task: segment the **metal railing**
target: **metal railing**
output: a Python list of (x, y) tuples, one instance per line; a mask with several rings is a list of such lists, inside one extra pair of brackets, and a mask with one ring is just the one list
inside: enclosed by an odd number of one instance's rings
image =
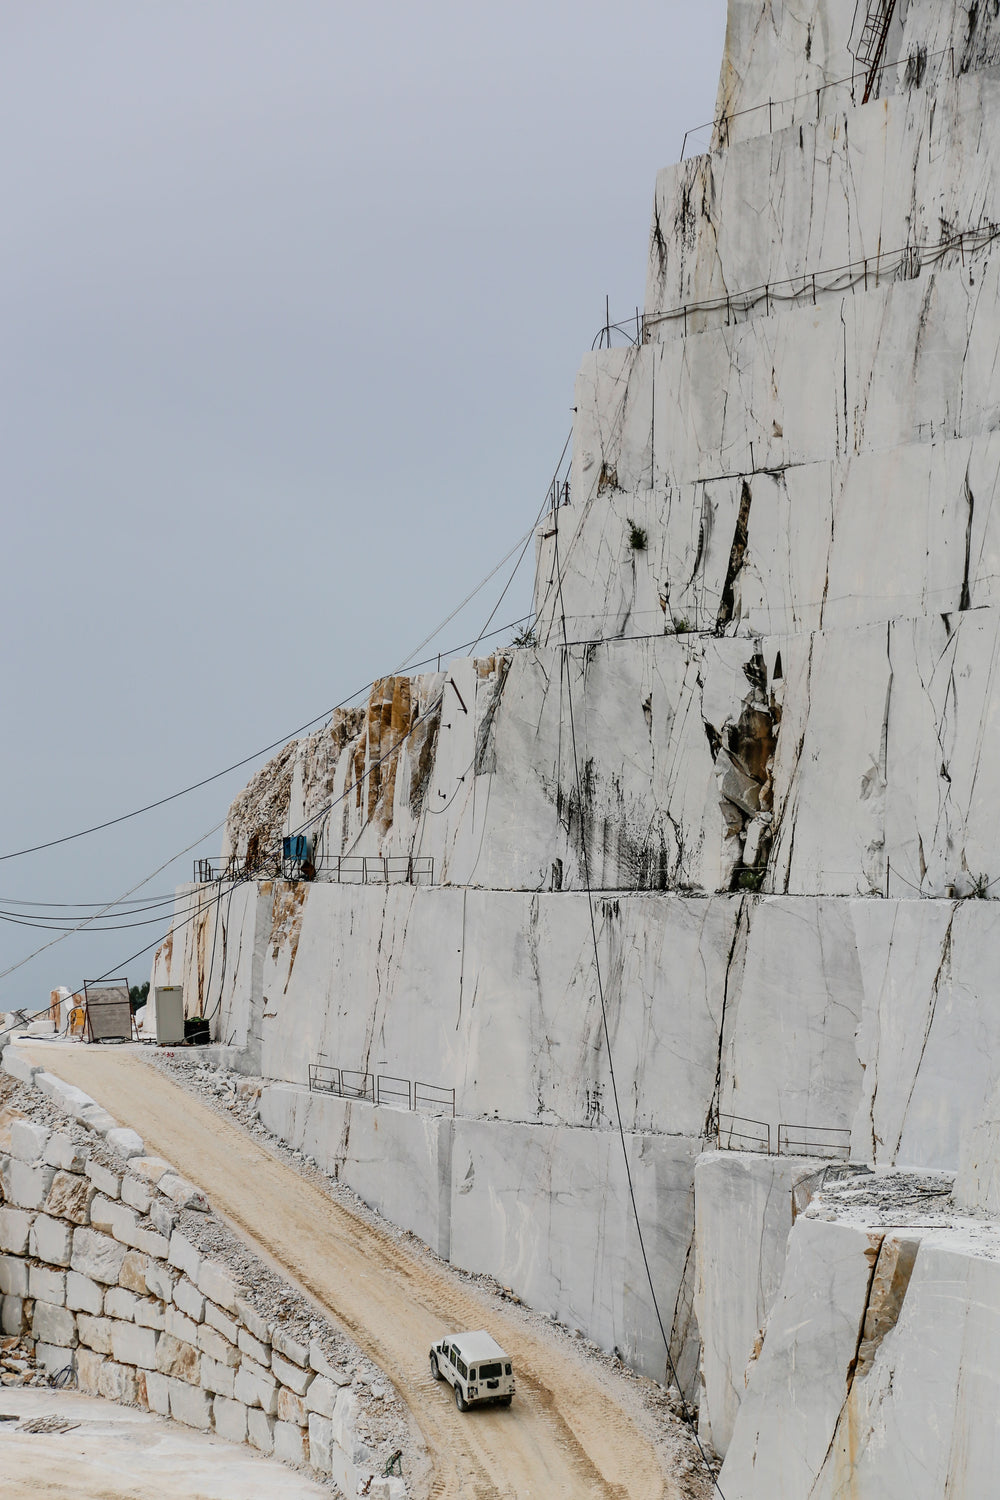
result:
[(343, 1069), (339, 1067), (319, 1064), (310, 1064), (308, 1070), (310, 1091), (329, 1093), (345, 1098), (366, 1100), (372, 1103), (376, 1103), (376, 1086), (374, 1076), (370, 1073)]
[[(844, 103), (857, 104), (863, 101), (865, 89), (869, 87), (869, 71), (862, 70), (799, 94), (778, 100), (770, 99), (744, 109), (731, 112), (692, 128), (685, 133), (680, 160), (686, 160), (689, 144), (704, 145), (706, 150), (727, 148), (731, 144), (730, 125), (751, 115), (767, 115), (768, 133), (804, 122), (807, 116), (805, 108), (796, 110), (795, 106), (815, 101), (815, 120), (820, 121), (828, 93), (840, 91)], [(954, 48), (950, 47), (924, 57), (915, 53), (892, 63), (881, 64), (871, 76), (871, 94), (880, 95), (887, 75), (902, 71), (904, 88), (919, 87), (924, 83), (929, 65), (936, 62), (938, 76), (945, 70), (944, 60), (948, 59), (951, 76), (955, 76)], [(979, 65), (985, 67), (994, 65), (993, 60)], [(810, 107), (808, 117), (814, 117)], [(700, 150), (691, 154), (705, 154)]]
[(719, 1114), (717, 1125), (717, 1135), (718, 1149), (723, 1150), (752, 1151), (770, 1155), (771, 1151), (771, 1126), (766, 1122), (728, 1114)]
[(424, 1109), (437, 1111), (450, 1109), (453, 1118), (455, 1114), (456, 1093), (454, 1088), (447, 1088), (418, 1081), (414, 1085), (414, 1110)]
[(394, 1077), (390, 1075), (376, 1075), (375, 1103), (379, 1104), (385, 1103), (411, 1110), (413, 1106), (413, 1086), (409, 1080)]
[(794, 1156), (829, 1157), (840, 1160), (848, 1160), (850, 1156), (851, 1132), (848, 1128), (806, 1126), (783, 1124), (778, 1125), (777, 1155)]
[(337, 1066), (316, 1063), (308, 1066), (308, 1085), (310, 1092), (325, 1093), (352, 1100), (415, 1111), (449, 1112), (454, 1119), (456, 1111), (456, 1089), (420, 1082), (414, 1082), (401, 1077), (344, 1069)]
[(594, 348), (609, 346), (612, 336), (619, 338), (623, 346), (636, 348), (650, 341), (651, 331), (663, 323), (682, 322), (684, 334), (703, 331), (705, 323), (689, 328), (689, 320), (700, 314), (723, 313), (726, 326), (741, 323), (760, 309), (767, 315), (781, 306), (809, 299), (815, 306), (819, 294), (845, 292), (861, 285), (866, 290), (884, 283), (917, 279), (926, 265), (935, 265), (949, 253), (958, 253), (965, 265), (965, 258), (986, 249), (1000, 237), (1000, 225), (984, 220), (977, 226), (955, 232), (938, 242), (908, 245), (838, 265), (671, 307), (656, 313), (645, 313), (618, 323), (607, 323), (595, 338)]
[(322, 856), (315, 861), (317, 876), (341, 883), (380, 884), (405, 883), (434, 883), (434, 859), (430, 856), (332, 856)]
[[(373, 884), (434, 884), (434, 859), (430, 856), (405, 856), (321, 856), (313, 862), (314, 879), (340, 883)], [(239, 881), (247, 879), (282, 879), (293, 880), (302, 878), (302, 862), (275, 856), (263, 859), (251, 868), (235, 856), (225, 860), (202, 858), (194, 860), (193, 881), (200, 884), (226, 880)]]
[(721, 1112), (716, 1119), (716, 1138), (718, 1149), (781, 1156), (799, 1156), (846, 1160), (850, 1159), (851, 1133), (850, 1128), (798, 1125), (780, 1122), (775, 1129), (768, 1122)]

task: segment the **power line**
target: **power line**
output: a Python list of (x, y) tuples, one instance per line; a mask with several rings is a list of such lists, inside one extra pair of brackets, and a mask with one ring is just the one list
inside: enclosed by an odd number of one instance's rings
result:
[[(566, 680), (571, 742), (580, 821), (580, 840), (582, 871), (586, 889), (596, 978), (612, 1093), (632, 1213), (638, 1237), (641, 1255), (657, 1321), (663, 1342), (668, 1366), (677, 1389), (685, 1416), (689, 1416), (686, 1401), (671, 1350), (656, 1292), (637, 1205), (621, 1111), (603, 980), (593, 894), (590, 875), (583, 792), (576, 735), (568, 641), (563, 614), (563, 661)], [(725, 1500), (714, 1471), (693, 1423), (691, 1430), (703, 1460), (721, 1500)], [(562, 606), (562, 590), (558, 543), (558, 527), (556, 523), (555, 536), (555, 560), (559, 599)]]

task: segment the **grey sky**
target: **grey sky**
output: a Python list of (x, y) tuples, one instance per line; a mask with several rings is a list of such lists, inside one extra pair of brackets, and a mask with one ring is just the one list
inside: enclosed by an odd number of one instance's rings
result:
[[(575, 368), (602, 320), (605, 292), (619, 315), (641, 303), (654, 172), (678, 157), (684, 130), (712, 117), (725, 22), (724, 0), (606, 3), (509, 0), (504, 7), (449, 3), (353, 5), (315, 0), (86, 0), (0, 4), (2, 456), (5, 526), (1, 853), (72, 831), (176, 789), (267, 743), (395, 665), (491, 567), (533, 520), (568, 428)], [(243, 771), (166, 809), (64, 849), (0, 864), (0, 900), (87, 902), (116, 896), (216, 821), (248, 773)], [(156, 927), (71, 938), (0, 983), (0, 1009), (41, 1002), (52, 985), (94, 977), (156, 936)], [(18, 961), (48, 935), (2, 923), (0, 969)], [(434, 647), (474, 637), (497, 594), (492, 585)], [(496, 623), (528, 609), (528, 567)], [(165, 893), (191, 869), (188, 856), (147, 889)], [(128, 966), (133, 983), (149, 976), (146, 956)]]

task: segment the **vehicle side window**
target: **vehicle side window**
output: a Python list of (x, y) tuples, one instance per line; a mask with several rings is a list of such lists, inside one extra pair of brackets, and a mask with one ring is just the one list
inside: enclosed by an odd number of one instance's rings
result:
[(468, 1370), (465, 1364), (460, 1357), (457, 1357), (455, 1361), (459, 1373), (463, 1378), (463, 1379), (468, 1377)]
[(508, 1377), (512, 1374), (512, 1368), (511, 1363), (507, 1362), (505, 1366), (505, 1372)]
[(470, 1381), (475, 1381), (477, 1378), (476, 1369), (474, 1368), (470, 1368), (468, 1377)]

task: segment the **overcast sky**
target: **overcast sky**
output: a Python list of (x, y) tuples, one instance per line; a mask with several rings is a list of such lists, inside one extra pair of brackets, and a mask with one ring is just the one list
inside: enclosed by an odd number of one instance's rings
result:
[[(347, 6), (339, 0), (0, 0), (1, 458), (4, 501), (1, 854), (81, 829), (184, 786), (284, 735), (401, 660), (498, 560), (534, 520), (569, 426), (574, 374), (610, 299), (613, 317), (641, 305), (655, 170), (678, 159), (685, 130), (712, 117), (725, 24), (725, 1), (513, 0), (489, 7), (451, 0)], [(63, 848), (0, 863), (0, 902), (92, 902), (116, 897), (219, 821), (252, 767), (157, 812)], [(160, 926), (72, 937), (0, 981), (0, 1010), (42, 1003), (52, 985), (96, 977), (159, 935)], [(0, 970), (16, 963), (50, 935), (2, 922)], [(492, 585), (433, 647), (473, 638), (497, 598)], [(529, 608), (528, 569), (496, 621), (501, 625)], [(158, 896), (189, 875), (188, 854), (146, 887)], [(126, 965), (132, 983), (149, 977), (147, 954)]]

